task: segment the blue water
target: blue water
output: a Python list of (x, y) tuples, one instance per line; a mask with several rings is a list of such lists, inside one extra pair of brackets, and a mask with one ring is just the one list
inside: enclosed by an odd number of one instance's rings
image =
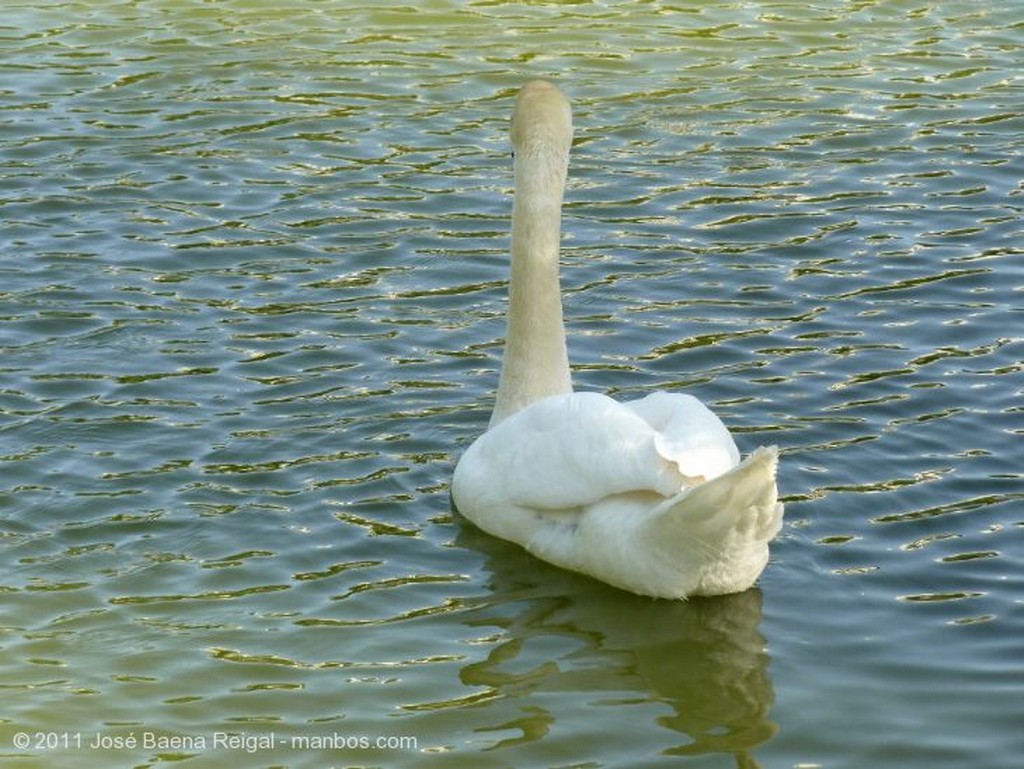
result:
[[(1024, 64), (1019, 7), (969, 2), (671, 3), (297, 3), (7, 2), (0, 26), (0, 757), (14, 766), (443, 767), (1010, 767), (1020, 762), (1024, 584), (1022, 175)], [(741, 595), (679, 603), (641, 599), (549, 566), (476, 530), (452, 512), (447, 488), (456, 457), (488, 423), (503, 333), (511, 163), (505, 131), (515, 89), (530, 76), (554, 77), (573, 100), (577, 125), (564, 221), (563, 289), (576, 387), (634, 398), (653, 388), (689, 391), (715, 407), (746, 450), (777, 443), (787, 521), (758, 587)]]

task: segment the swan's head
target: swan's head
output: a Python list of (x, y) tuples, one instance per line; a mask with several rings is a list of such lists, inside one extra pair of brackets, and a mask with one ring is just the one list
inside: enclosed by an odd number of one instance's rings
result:
[(511, 131), (512, 146), (516, 156), (546, 155), (567, 161), (573, 134), (571, 107), (566, 97), (556, 86), (546, 80), (535, 80), (527, 83), (519, 91), (512, 120)]

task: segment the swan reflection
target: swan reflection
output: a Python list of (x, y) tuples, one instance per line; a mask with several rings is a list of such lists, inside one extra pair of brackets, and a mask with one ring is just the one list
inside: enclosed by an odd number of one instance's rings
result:
[[(774, 698), (763, 637), (759, 633), (763, 597), (757, 588), (738, 594), (679, 602), (638, 597), (542, 563), (517, 548), (465, 528), (459, 542), (471, 541), (471, 548), (488, 552), (492, 594), (482, 605), (466, 613), (463, 620), (475, 629), (498, 628), (480, 635), (492, 647), (486, 657), (462, 668), (462, 683), (490, 691), (474, 707), (493, 707), (499, 720), (491, 727), (476, 728), (481, 734), (493, 732), (489, 749), (494, 750), (541, 741), (556, 728), (562, 704), (576, 716), (580, 707), (593, 709), (594, 722), (612, 732), (639, 734), (643, 725), (649, 734), (651, 722), (684, 736), (683, 740), (666, 733), (657, 752), (675, 755), (731, 754), (742, 769), (759, 767), (751, 752), (774, 735), (777, 727), (767, 718)], [(634, 723), (637, 703), (653, 714), (646, 724)], [(508, 708), (494, 704), (516, 700), (513, 719)]]

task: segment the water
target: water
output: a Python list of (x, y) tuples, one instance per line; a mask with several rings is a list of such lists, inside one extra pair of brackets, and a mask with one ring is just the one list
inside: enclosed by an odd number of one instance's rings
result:
[[(1020, 763), (1024, 561), (1020, 437), (1022, 433), (1022, 36), (1018, 3), (821, 2), (504, 4), (292, 2), (14, 2), (0, 20), (0, 533), (1, 755), (15, 766), (444, 767), (1005, 767)], [(486, 426), (500, 353), (511, 175), (506, 132), (512, 94), (527, 77), (554, 76), (574, 100), (577, 128), (566, 214), (563, 284), (576, 387), (635, 397), (652, 388), (685, 389), (714, 405), (746, 451), (765, 442), (781, 446), (786, 525), (757, 590), (688, 604), (644, 600), (552, 568), (475, 530), (451, 512), (447, 488), (456, 455)]]

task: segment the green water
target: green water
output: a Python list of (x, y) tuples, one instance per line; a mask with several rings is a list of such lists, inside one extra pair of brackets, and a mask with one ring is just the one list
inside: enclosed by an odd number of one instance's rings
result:
[[(1024, 42), (1020, 3), (822, 0), (818, 3), (392, 3), (13, 0), (0, 16), (0, 761), (15, 767), (656, 767), (997, 769), (1021, 763), (1024, 672), (1024, 486), (1022, 472)], [(712, 405), (735, 432), (741, 450), (778, 443), (787, 522), (758, 588), (741, 595), (682, 603), (648, 601), (555, 569), (477, 531), (451, 512), (447, 485), (457, 456), (486, 425), (500, 356), (511, 171), (506, 131), (512, 93), (530, 76), (553, 76), (574, 101), (577, 129), (565, 217), (563, 287), (576, 387), (632, 397), (653, 388), (686, 389)]]

